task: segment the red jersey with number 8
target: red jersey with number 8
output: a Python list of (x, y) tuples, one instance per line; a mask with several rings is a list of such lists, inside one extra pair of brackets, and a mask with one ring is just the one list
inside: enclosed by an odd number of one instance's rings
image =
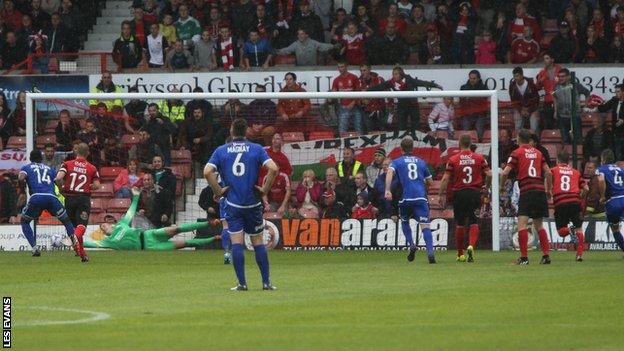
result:
[(483, 174), (489, 170), (489, 166), (484, 157), (480, 154), (475, 153), (469, 150), (462, 150), (461, 152), (452, 156), (447, 163), (446, 173), (453, 177), (452, 191), (457, 191), (468, 188), (479, 190), (483, 184)]
[(516, 177), (519, 183), (520, 193), (530, 192), (531, 191), (545, 191), (544, 182), (542, 178), (542, 169), (546, 162), (542, 154), (539, 150), (528, 145), (522, 145), (515, 149), (511, 154), (506, 164), (511, 167), (516, 173)]
[(580, 172), (566, 164), (560, 164), (552, 168), (553, 180), (553, 200), (555, 208), (556, 206), (566, 203), (581, 203), (580, 195), (580, 191), (582, 184), (582, 180)]
[(83, 158), (78, 158), (73, 160), (65, 161), (62, 165), (59, 171), (61, 171), (65, 173), (63, 188), (63, 194), (66, 196), (90, 195), (91, 191), (91, 184), (100, 178), (99, 173), (95, 166)]

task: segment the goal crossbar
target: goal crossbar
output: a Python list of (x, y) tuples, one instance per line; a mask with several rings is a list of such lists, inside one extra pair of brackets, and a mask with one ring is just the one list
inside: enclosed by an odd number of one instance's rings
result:
[(434, 91), (388, 91), (326, 92), (257, 92), (183, 93), (26, 93), (26, 150), (28, 155), (34, 146), (35, 102), (45, 100), (115, 100), (120, 99), (124, 100), (141, 99), (147, 100), (158, 99), (178, 99), (182, 100), (205, 99), (217, 99), (222, 100), (235, 99), (365, 99), (382, 98), (386, 99), (415, 98), (471, 97), (486, 97), (490, 99), (491, 153), (492, 183), (492, 251), (500, 251), (500, 234), (499, 221), (500, 217), (499, 200), (499, 191), (500, 187), (499, 180), (498, 129), (498, 95), (496, 90), (439, 90)]

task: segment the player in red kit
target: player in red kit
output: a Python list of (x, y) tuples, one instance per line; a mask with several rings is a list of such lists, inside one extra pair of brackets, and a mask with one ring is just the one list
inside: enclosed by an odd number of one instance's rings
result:
[(89, 261), (83, 246), (83, 236), (86, 230), (90, 214), (91, 204), (91, 190), (95, 190), (100, 187), (99, 174), (95, 166), (88, 162), (86, 159), (89, 153), (89, 146), (84, 143), (80, 143), (74, 146), (75, 159), (64, 162), (57, 174), (55, 181), (62, 189), (62, 193), (65, 197), (65, 205), (70, 219), (75, 227), (75, 235), (78, 240), (77, 251), (83, 262)]
[(514, 171), (520, 187), (520, 193), (518, 209), (518, 238), (521, 254), (516, 263), (520, 265), (528, 265), (528, 221), (530, 217), (533, 221), (533, 226), (538, 232), (540, 244), (543, 254), (540, 264), (550, 264), (549, 249), (549, 241), (547, 233), (543, 226), (543, 218), (548, 216), (548, 210), (547, 193), (551, 194), (552, 174), (541, 152), (530, 144), (532, 137), (528, 130), (522, 129), (518, 136), (519, 147), (512, 152), (501, 175), (501, 189), (510, 173)]
[[(446, 171), (442, 179), (439, 192), (439, 199), (441, 207), (445, 207), (447, 197), (445, 193), (448, 183), (452, 179), (454, 219), (456, 224), (455, 234), (458, 253), (457, 260), (461, 262), (467, 261), (474, 262), (474, 250), (479, 234), (479, 229), (476, 212), (480, 208), (481, 202), (481, 188), (484, 184), (484, 174), (488, 183), (491, 176), (491, 172), (488, 164), (483, 156), (471, 151), (471, 137), (468, 135), (461, 135), (459, 143), (461, 151), (450, 158), (447, 164)], [(466, 226), (469, 228), (469, 244), (467, 248), (467, 260), (464, 254), (463, 250), (464, 242), (464, 235)]]
[[(555, 210), (555, 220), (558, 233), (561, 237), (571, 236), (572, 241), (577, 245), (576, 261), (583, 262), (582, 253), (583, 255), (584, 235), (582, 230), (581, 209), (581, 198), (585, 188), (583, 184), (580, 172), (569, 165), (569, 154), (563, 150), (557, 155), (558, 164), (552, 168), (553, 182), (553, 199)], [(572, 231), (567, 225), (572, 222)]]

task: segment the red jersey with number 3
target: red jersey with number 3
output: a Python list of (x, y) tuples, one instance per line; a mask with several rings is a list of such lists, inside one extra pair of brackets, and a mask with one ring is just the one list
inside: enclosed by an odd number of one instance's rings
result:
[(582, 185), (582, 180), (580, 172), (566, 164), (560, 164), (552, 168), (553, 180), (553, 198), (554, 206), (556, 207), (565, 203), (581, 203), (580, 192)]
[(100, 178), (99, 173), (96, 167), (83, 158), (78, 158), (73, 160), (65, 161), (58, 172), (63, 171), (65, 174), (63, 188), (63, 194), (66, 196), (90, 195), (91, 191), (91, 184)]
[(506, 164), (511, 167), (516, 173), (520, 188), (520, 193), (524, 193), (532, 191), (545, 191), (544, 182), (542, 178), (542, 169), (545, 164), (547, 164), (542, 154), (539, 150), (528, 145), (522, 145), (515, 149), (511, 154)]
[(469, 150), (462, 150), (461, 152), (452, 156), (447, 163), (446, 173), (452, 176), (453, 182), (452, 188), (453, 192), (469, 188), (479, 190), (483, 184), (483, 174), (489, 170), (489, 166), (486, 160), (481, 154), (475, 153)]

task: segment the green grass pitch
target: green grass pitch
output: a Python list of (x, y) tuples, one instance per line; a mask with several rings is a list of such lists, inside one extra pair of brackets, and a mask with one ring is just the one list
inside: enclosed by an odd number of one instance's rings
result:
[[(91, 262), (83, 264), (69, 252), (44, 252), (41, 258), (33, 258), (27, 253), (0, 253), (0, 295), (13, 297), (13, 349), (20, 350), (398, 350), (622, 350), (624, 342), (622, 305), (624, 301), (624, 261), (618, 252), (587, 252), (583, 263), (576, 263), (572, 252), (554, 252), (552, 266), (538, 265), (539, 252), (532, 252), (530, 266), (510, 265), (517, 253), (477, 252), (475, 264), (455, 262), (454, 252), (438, 252), (438, 265), (429, 265), (423, 252), (418, 252), (416, 261), (410, 264), (405, 259), (406, 252), (270, 252), (272, 276), (278, 291), (264, 292), (260, 290), (259, 275), (252, 252), (245, 255), (250, 292), (229, 292), (235, 281), (232, 266), (224, 266), (218, 251), (186, 251), (182, 252), (91, 252)], [(87, 321), (109, 315), (108, 319)], [(73, 311), (90, 311), (101, 315)], [(76, 324), (49, 324), (72, 322)]]

